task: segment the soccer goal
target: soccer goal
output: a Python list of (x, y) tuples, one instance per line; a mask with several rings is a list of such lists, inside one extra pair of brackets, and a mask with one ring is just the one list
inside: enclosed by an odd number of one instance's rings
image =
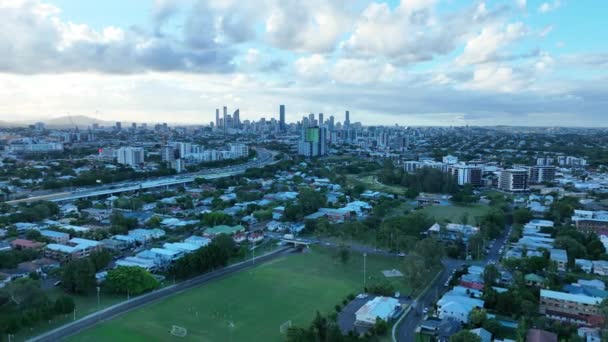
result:
[(172, 335), (178, 337), (185, 337), (187, 334), (187, 329), (183, 327), (175, 325), (173, 325), (170, 332), (171, 334)]
[(289, 329), (292, 325), (292, 321), (290, 320), (288, 320), (280, 325), (280, 329), (279, 329), (281, 334), (286, 334)]

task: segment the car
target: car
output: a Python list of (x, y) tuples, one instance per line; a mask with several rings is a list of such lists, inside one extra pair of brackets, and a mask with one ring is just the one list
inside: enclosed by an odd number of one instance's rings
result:
[(426, 306), (423, 310), (423, 314), (425, 314), (425, 316), (428, 312), (429, 311), (427, 307)]

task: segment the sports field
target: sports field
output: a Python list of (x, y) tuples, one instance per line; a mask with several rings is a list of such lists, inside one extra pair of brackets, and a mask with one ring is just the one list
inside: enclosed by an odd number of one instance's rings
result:
[(430, 206), (421, 210), (433, 218), (438, 222), (441, 223), (448, 221), (452, 223), (462, 223), (461, 221), (464, 213), (468, 213), (468, 224), (475, 224), (475, 218), (485, 215), (490, 209), (490, 207), (486, 205), (474, 205), (468, 206), (448, 205), (446, 206)]
[[(305, 253), (279, 258), (248, 271), (241, 272), (120, 316), (73, 337), (71, 341), (277, 341), (284, 340), (279, 330), (281, 323), (290, 320), (297, 325), (307, 325), (314, 317), (316, 311), (329, 312), (349, 293), (360, 293), (363, 281), (363, 255), (352, 253), (348, 262), (344, 264), (334, 256), (335, 251), (315, 248)], [(367, 284), (385, 280), (380, 271), (401, 267), (402, 259), (367, 255)], [(187, 337), (181, 338), (172, 336), (169, 332), (172, 325), (178, 325), (187, 329)], [(392, 281), (404, 294), (409, 291), (402, 277)]]

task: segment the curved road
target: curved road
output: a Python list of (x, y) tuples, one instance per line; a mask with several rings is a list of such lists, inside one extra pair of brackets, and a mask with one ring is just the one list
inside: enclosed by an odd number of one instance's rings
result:
[(242, 173), (249, 168), (262, 167), (277, 162), (273, 159), (278, 153), (261, 148), (257, 148), (258, 155), (256, 159), (242, 164), (203, 170), (198, 172), (181, 174), (180, 175), (148, 179), (134, 182), (130, 181), (90, 187), (80, 191), (63, 191), (20, 199), (5, 202), (8, 204), (16, 204), (22, 202), (28, 203), (39, 200), (59, 201), (64, 200), (71, 200), (79, 198), (92, 197), (122, 192), (139, 190), (144, 188), (159, 187), (185, 183), (194, 181), (195, 178), (202, 177), (211, 179), (230, 176)]
[(96, 325), (102, 322), (113, 318), (127, 312), (141, 307), (206, 283), (226, 276), (236, 272), (252, 268), (260, 264), (281, 256), (294, 252), (292, 247), (284, 247), (277, 250), (255, 258), (255, 262), (248, 260), (214, 271), (193, 278), (131, 299), (104, 309), (75, 321), (33, 338), (27, 341), (46, 342), (54, 342), (64, 339)]

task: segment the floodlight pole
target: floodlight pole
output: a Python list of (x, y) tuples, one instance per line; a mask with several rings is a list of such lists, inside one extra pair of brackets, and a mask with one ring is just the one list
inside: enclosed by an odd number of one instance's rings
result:
[(98, 286), (96, 287), (97, 293), (97, 305), (99, 308), (100, 304), (100, 286)]

